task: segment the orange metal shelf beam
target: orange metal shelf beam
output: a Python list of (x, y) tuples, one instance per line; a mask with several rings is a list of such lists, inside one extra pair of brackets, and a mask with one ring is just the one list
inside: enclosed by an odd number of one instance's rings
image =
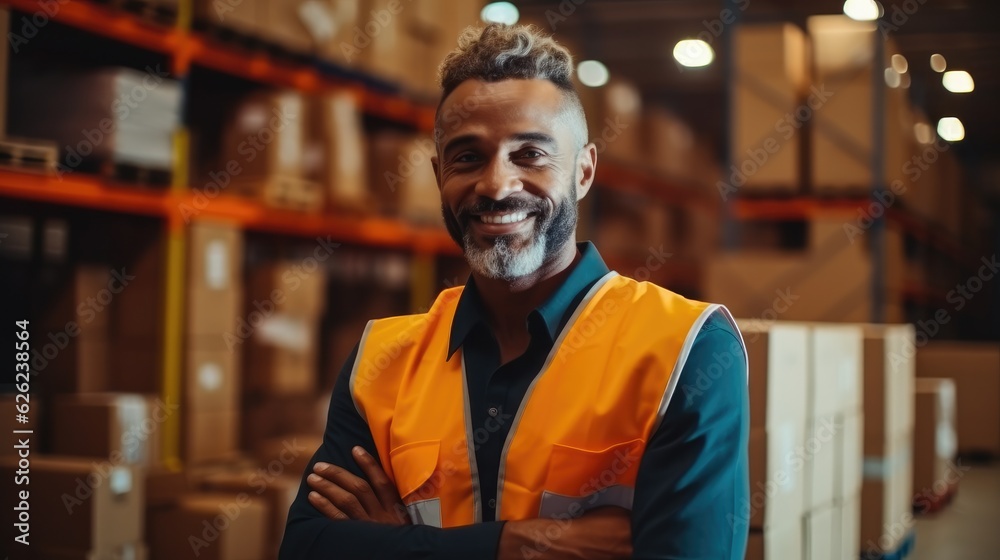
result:
[(251, 80), (299, 90), (307, 93), (318, 91), (321, 81), (320, 76), (314, 69), (304, 66), (279, 62), (266, 54), (245, 52), (227, 47), (208, 38), (197, 35), (189, 35), (179, 50), (180, 57), (219, 72)]
[[(146, 49), (168, 54), (175, 52), (181, 41), (181, 34), (175, 29), (147, 23), (129, 14), (93, 3), (84, 1), (52, 2), (51, 6), (58, 10), (53, 14), (49, 14), (34, 0), (0, 0), (0, 3), (7, 5), (14, 9), (31, 14), (39, 13), (65, 24), (82, 29), (96, 35), (103, 36)], [(20, 33), (20, 20), (11, 20), (11, 32)]]
[(116, 187), (98, 178), (82, 174), (69, 173), (60, 178), (53, 176), (5, 170), (0, 170), (0, 196), (116, 212), (164, 217), (169, 213), (171, 198), (167, 192), (141, 190), (134, 187)]
[(699, 206), (710, 209), (717, 209), (721, 208), (721, 202), (713, 199), (711, 194), (682, 186), (648, 172), (631, 168), (615, 161), (602, 161), (599, 157), (595, 184), (617, 190), (647, 194), (669, 203)]
[(253, 201), (232, 196), (222, 196), (212, 200), (199, 212), (192, 192), (155, 191), (110, 184), (98, 177), (81, 174), (67, 174), (63, 178), (0, 169), (0, 197), (4, 197), (122, 213), (166, 218), (179, 217), (183, 206), (196, 209), (198, 217), (216, 217), (236, 222), (247, 229), (299, 236), (329, 235), (340, 241), (369, 246), (404, 249), (437, 254), (461, 254), (459, 249), (444, 230), (414, 227), (391, 219), (303, 213), (270, 208)]

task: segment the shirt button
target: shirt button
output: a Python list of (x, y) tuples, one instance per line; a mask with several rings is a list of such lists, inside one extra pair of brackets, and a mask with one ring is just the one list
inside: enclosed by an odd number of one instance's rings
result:
[(499, 413), (499, 409), (496, 407), (489, 407), (488, 412), (489, 416), (493, 417), (497, 417)]
[(488, 501), (488, 505), (490, 509), (495, 509), (496, 505), (496, 501), (495, 499), (491, 499)]

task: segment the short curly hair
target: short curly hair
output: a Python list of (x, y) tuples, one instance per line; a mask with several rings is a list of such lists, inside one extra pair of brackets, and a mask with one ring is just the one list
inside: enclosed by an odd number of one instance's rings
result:
[(508, 25), (492, 23), (482, 27), (467, 27), (458, 38), (458, 47), (446, 56), (438, 70), (438, 80), (442, 89), (441, 103), (462, 83), (470, 79), (492, 82), (516, 79), (538, 79), (550, 81), (563, 92), (565, 100), (564, 114), (570, 117), (570, 124), (582, 147), (588, 140), (586, 119), (572, 79), (573, 71), (573, 57), (569, 51), (535, 25)]

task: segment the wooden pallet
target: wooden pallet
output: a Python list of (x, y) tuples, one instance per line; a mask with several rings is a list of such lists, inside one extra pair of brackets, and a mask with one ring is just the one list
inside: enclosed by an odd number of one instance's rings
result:
[(100, 167), (100, 174), (112, 181), (134, 185), (158, 188), (169, 187), (172, 181), (172, 172), (167, 170), (146, 167), (134, 164), (117, 162), (103, 162)]
[(58, 162), (59, 147), (55, 142), (40, 140), (32, 140), (16, 138), (1, 138), (0, 143), (0, 166), (14, 168), (24, 171), (31, 171), (51, 174), (55, 172)]
[(957, 494), (958, 488), (958, 484), (950, 484), (947, 489), (943, 494), (938, 494), (932, 490), (926, 491), (914, 497), (913, 508), (914, 515), (929, 515), (934, 514), (942, 510), (952, 502)]
[(177, 3), (173, 3), (162, 0), (95, 0), (101, 3), (108, 5), (116, 9), (128, 12), (145, 21), (163, 26), (171, 27), (175, 26), (177, 22), (178, 8)]
[(231, 190), (236, 194), (260, 201), (270, 207), (303, 212), (323, 212), (326, 202), (326, 195), (321, 185), (313, 181), (292, 176), (271, 176), (265, 177), (244, 178), (232, 181)]
[(913, 550), (915, 543), (915, 532), (911, 530), (911, 532), (904, 538), (899, 547), (895, 550), (890, 552), (867, 553), (860, 555), (860, 560), (904, 560), (912, 555)]

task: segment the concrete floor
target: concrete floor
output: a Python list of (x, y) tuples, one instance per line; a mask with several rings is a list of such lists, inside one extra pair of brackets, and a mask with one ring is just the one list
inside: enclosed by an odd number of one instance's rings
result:
[(971, 469), (960, 479), (958, 494), (952, 503), (936, 514), (917, 518), (915, 547), (908, 560), (1000, 560), (1000, 461), (989, 465), (971, 464)]

